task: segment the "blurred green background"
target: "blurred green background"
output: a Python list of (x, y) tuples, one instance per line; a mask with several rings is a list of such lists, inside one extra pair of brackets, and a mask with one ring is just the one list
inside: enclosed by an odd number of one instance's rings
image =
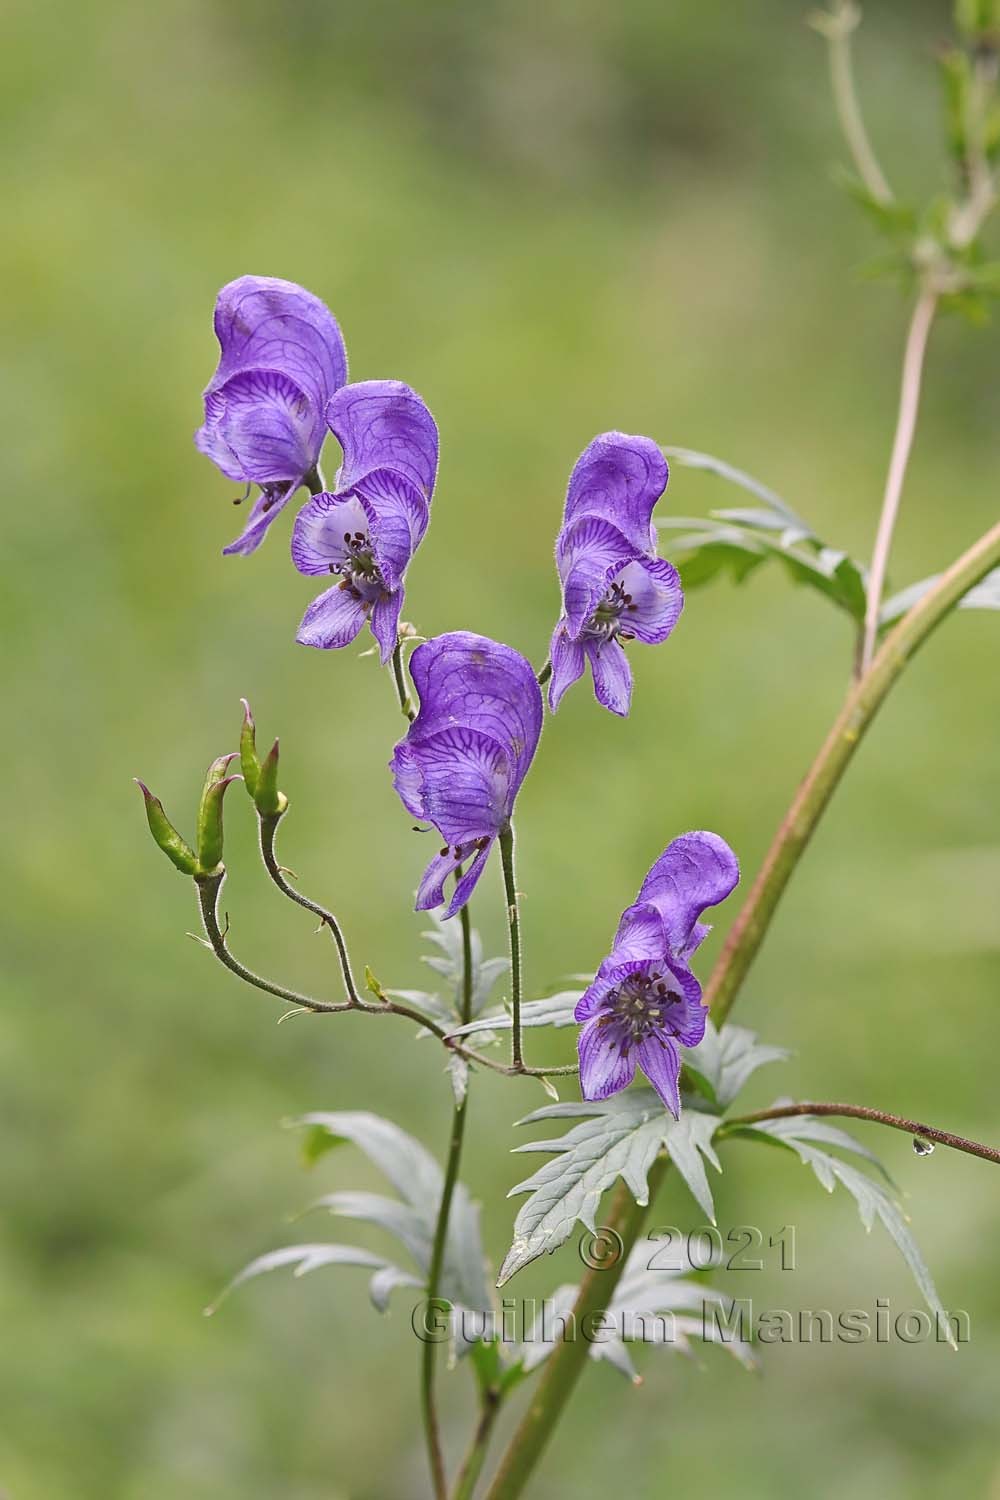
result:
[[(12, 1500), (408, 1500), (426, 1493), (406, 1295), (386, 1321), (370, 1312), (357, 1271), (257, 1282), (206, 1321), (200, 1309), (251, 1255), (297, 1238), (347, 1238), (333, 1221), (287, 1219), (322, 1190), (376, 1183), (350, 1147), (306, 1174), (282, 1119), (312, 1107), (386, 1112), (440, 1153), (450, 1105), (438, 1052), (399, 1026), (349, 1018), (274, 1026), (281, 1008), (237, 984), (183, 933), (196, 925), (190, 890), (149, 844), (131, 777), (142, 773), (186, 827), (208, 759), (235, 746), (241, 693), (251, 698), (264, 738), (280, 732), (289, 815), (282, 851), (305, 885), (339, 910), (355, 950), (389, 985), (419, 985), (422, 926), (408, 900), (427, 853), (395, 799), (384, 766), (401, 725), (389, 683), (371, 658), (299, 649), (293, 633), (312, 588), (290, 568), (284, 524), (250, 561), (219, 556), (238, 526), (232, 490), (190, 442), (216, 352), (210, 318), (217, 287), (244, 271), (294, 278), (324, 297), (343, 323), (354, 378), (402, 377), (425, 395), (443, 431), (433, 527), (411, 571), (406, 611), (425, 633), (473, 627), (543, 660), (557, 598), (550, 552), (570, 466), (593, 433), (615, 426), (723, 455), (773, 483), (829, 539), (863, 556), (870, 545), (894, 415), (905, 302), (855, 273), (876, 245), (828, 171), (843, 156), (828, 100), (824, 52), (799, 3), (447, 3), (179, 0), (159, 6), (14, 2), (4, 59), (3, 408), (6, 470), (3, 701), (6, 710), (4, 1002), (0, 1016), (0, 1488)], [(873, 1102), (995, 1141), (1000, 817), (997, 798), (998, 620), (966, 613), (929, 645), (876, 726), (787, 898), (737, 1014), (797, 1056), (755, 1080), (748, 1103), (784, 1092)], [(946, 1305), (970, 1311), (970, 1345), (775, 1347), (757, 1379), (710, 1350), (701, 1369), (654, 1350), (634, 1391), (605, 1365), (590, 1372), (534, 1484), (538, 1500), (609, 1493), (843, 1497), (998, 1496), (996, 1182), (986, 1166), (940, 1151), (923, 1162), (896, 1136), (876, 1141), (908, 1194), (913, 1223)], [(520, 803), (520, 871), (531, 991), (595, 965), (647, 865), (677, 831), (704, 825), (724, 833), (752, 872), (843, 691), (852, 645), (845, 619), (765, 570), (740, 590), (725, 583), (695, 593), (669, 649), (635, 651), (636, 708), (623, 724), (577, 689), (550, 723)], [(934, 331), (925, 406), (892, 567), (899, 586), (942, 565), (996, 518), (1000, 447), (997, 333), (945, 322)], [(847, 1196), (828, 1197), (792, 1158), (732, 1145), (718, 1189), (721, 1225), (798, 1226), (799, 1270), (749, 1278), (757, 1307), (918, 1307), (920, 1298), (885, 1234), (864, 1235)], [(947, 3), (872, 3), (859, 48), (859, 80), (889, 176), (922, 197), (944, 180), (933, 47), (950, 32)], [(336, 988), (330, 950), (255, 868), (249, 805), (232, 796), (227, 845), (234, 947), (262, 971)], [(510, 1242), (513, 1119), (545, 1101), (535, 1083), (477, 1078), (466, 1166), (495, 1259)], [(677, 469), (665, 501), (677, 513), (727, 503), (717, 481)], [(480, 887), (474, 917), (495, 952), (503, 940), (497, 872)], [(510, 1288), (540, 1296), (577, 1266), (570, 1246)], [(463, 1371), (446, 1380), (450, 1446), (463, 1439), (469, 1397)], [(698, 1224), (694, 1205), (671, 1183), (653, 1221)]]

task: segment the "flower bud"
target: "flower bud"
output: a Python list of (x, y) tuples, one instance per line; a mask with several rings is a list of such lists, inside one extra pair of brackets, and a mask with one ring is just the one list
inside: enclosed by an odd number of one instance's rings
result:
[(248, 793), (251, 798), (255, 798), (260, 774), (260, 761), (256, 750), (255, 735), (255, 724), (250, 706), (246, 699), (240, 699), (244, 710), (244, 718), (240, 738), (240, 756), (242, 776)]
[(956, 25), (960, 33), (971, 42), (982, 45), (995, 46), (1000, 35), (1000, 0), (956, 0), (955, 9), (955, 17)]
[(279, 742), (277, 738), (260, 767), (254, 799), (260, 817), (280, 817), (286, 810), (288, 803), (284, 794), (278, 790), (277, 781), (279, 753)]
[(141, 780), (134, 778), (143, 795), (149, 829), (157, 845), (168, 857), (178, 870), (190, 876), (195, 875), (198, 869), (198, 861), (194, 852), (170, 822), (159, 799), (155, 797)]
[(223, 840), (222, 806), (226, 788), (237, 776), (225, 776), (230, 762), (236, 757), (232, 753), (218, 758), (213, 762), (208, 771), (199, 806), (197, 824), (197, 850), (198, 874), (204, 875), (215, 871), (222, 860)]

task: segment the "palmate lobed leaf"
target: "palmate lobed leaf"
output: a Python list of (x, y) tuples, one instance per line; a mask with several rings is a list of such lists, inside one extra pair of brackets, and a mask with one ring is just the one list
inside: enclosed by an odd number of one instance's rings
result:
[(554, 1158), (509, 1191), (509, 1195), (530, 1194), (516, 1216), (512, 1242), (496, 1283), (502, 1287), (514, 1274), (542, 1254), (554, 1250), (568, 1238), (576, 1221), (594, 1233), (596, 1211), (602, 1194), (620, 1175), (639, 1203), (647, 1202), (649, 1169), (659, 1152), (665, 1148), (704, 1212), (714, 1221), (714, 1205), (705, 1170), (705, 1160), (722, 1170), (711, 1143), (721, 1119), (691, 1107), (684, 1109), (678, 1122), (668, 1114), (652, 1088), (632, 1089), (605, 1101), (555, 1104), (535, 1111), (518, 1123), (531, 1124), (550, 1119), (581, 1118), (581, 1122), (558, 1139), (538, 1141), (516, 1148), (520, 1152), (551, 1152)]
[[(715, 1305), (728, 1314), (733, 1302), (720, 1291), (668, 1269), (649, 1269), (662, 1247), (658, 1241), (642, 1238), (635, 1245), (605, 1315), (616, 1325), (591, 1343), (590, 1358), (607, 1361), (633, 1382), (639, 1381), (626, 1346), (631, 1343), (655, 1344), (689, 1356), (693, 1354), (692, 1342), (720, 1342), (747, 1370), (757, 1367), (750, 1342), (735, 1337), (723, 1339), (718, 1325), (704, 1315), (707, 1307)], [(545, 1361), (561, 1337), (562, 1321), (571, 1313), (579, 1288), (572, 1284), (561, 1285), (545, 1302), (545, 1312), (537, 1316), (518, 1354), (522, 1373), (529, 1374)]]
[(861, 1156), (875, 1164), (891, 1184), (891, 1179), (873, 1154), (846, 1132), (809, 1115), (764, 1121), (732, 1127), (731, 1134), (762, 1137), (794, 1152), (804, 1164), (808, 1165), (826, 1190), (832, 1192), (837, 1182), (844, 1186), (855, 1200), (862, 1223), (869, 1233), (876, 1219), (882, 1223), (906, 1261), (922, 1294), (938, 1325), (946, 1330), (949, 1343), (957, 1348), (947, 1314), (903, 1212), (887, 1188), (852, 1164), (821, 1148), (825, 1145), (832, 1145)]
[(364, 1267), (375, 1270), (368, 1287), (371, 1300), (379, 1311), (385, 1311), (389, 1291), (396, 1285), (422, 1286), (419, 1278), (400, 1269), (380, 1256), (355, 1246), (341, 1244), (310, 1243), (284, 1247), (268, 1252), (256, 1258), (240, 1271), (205, 1310), (207, 1316), (212, 1315), (231, 1292), (249, 1280), (268, 1272), (293, 1266), (295, 1278), (299, 1278), (317, 1269), (332, 1265)]
[[(938, 580), (939, 575), (933, 575), (914, 584), (894, 595), (884, 602), (879, 618), (880, 630), (892, 625), (923, 597)], [(959, 601), (957, 608), (964, 609), (1000, 610), (1000, 567), (988, 574)]]
[(750, 1078), (759, 1068), (771, 1062), (786, 1060), (791, 1055), (786, 1049), (759, 1043), (754, 1032), (741, 1026), (726, 1024), (719, 1032), (709, 1019), (703, 1040), (697, 1047), (683, 1051), (684, 1067), (692, 1074), (714, 1104), (724, 1109), (732, 1103)]
[[(522, 1028), (532, 1028), (549, 1025), (557, 1029), (576, 1024), (574, 1010), (583, 993), (582, 989), (561, 992), (539, 1000), (522, 1003), (520, 1016)], [(509, 1009), (494, 1010), (467, 1024), (454, 1029), (448, 1034), (453, 1037), (471, 1036), (488, 1032), (499, 1032), (511, 1029), (513, 1024), (512, 1014)]]

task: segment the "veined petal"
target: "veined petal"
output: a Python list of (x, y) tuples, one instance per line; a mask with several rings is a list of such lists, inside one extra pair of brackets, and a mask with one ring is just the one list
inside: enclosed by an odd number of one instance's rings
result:
[(393, 760), (397, 788), (406, 808), (416, 816), (431, 821), (449, 845), (457, 845), (495, 834), (505, 819), (512, 767), (507, 751), (486, 735), (464, 726), (454, 725), (422, 740), (403, 745)]
[(300, 286), (278, 278), (243, 276), (223, 287), (216, 302), (214, 325), (220, 348), (220, 362), (206, 392), (206, 396), (223, 386), (235, 373), (256, 369), (279, 371), (295, 383), (310, 401), (317, 426), (317, 449), (322, 440), (323, 418), (328, 400), (347, 379), (346, 351), (338, 324), (323, 302)]
[(223, 548), (223, 555), (250, 555), (259, 546), (271, 525), (284, 508), (299, 486), (299, 482), (293, 479), (282, 492), (278, 489), (262, 490), (251, 508), (243, 531), (238, 538)]
[(200, 448), (214, 456), (220, 445), (233, 454), (241, 467), (243, 478), (261, 485), (301, 480), (314, 463), (318, 452), (313, 441), (314, 409), (306, 393), (287, 375), (271, 369), (256, 369), (235, 374), (225, 385), (206, 396), (206, 424), (197, 437)]
[(300, 572), (308, 576), (326, 574), (335, 566), (344, 562), (348, 555), (345, 537), (359, 531), (368, 533), (369, 520), (361, 501), (355, 496), (322, 492), (313, 496), (300, 510), (293, 526), (291, 552), (293, 563)]
[(553, 634), (550, 649), (551, 674), (548, 694), (549, 707), (554, 713), (567, 689), (583, 674), (586, 658), (582, 643), (570, 639), (566, 629), (566, 623), (564, 618), (559, 621)]
[(314, 599), (306, 611), (295, 639), (301, 644), (322, 649), (336, 649), (350, 644), (360, 632), (367, 617), (363, 604), (352, 592), (338, 583)]
[(668, 947), (663, 920), (657, 907), (651, 903), (636, 903), (625, 910), (621, 918), (614, 943), (611, 961), (618, 965), (659, 959), (664, 955)]
[(680, 617), (684, 601), (679, 574), (673, 564), (663, 559), (643, 557), (628, 563), (616, 580), (631, 598), (631, 602), (621, 619), (622, 627), (640, 641), (649, 644), (659, 644), (667, 639)]
[(637, 1049), (630, 1039), (626, 1028), (598, 1016), (584, 1024), (578, 1039), (581, 1091), (584, 1099), (591, 1101), (602, 1100), (619, 1091), (631, 1083), (635, 1073)]
[(629, 711), (632, 687), (632, 671), (623, 648), (617, 640), (598, 642), (587, 639), (583, 644), (592, 669), (595, 694), (600, 704), (620, 717), (626, 717)]
[(510, 806), (533, 757), (541, 730), (543, 708), (541, 694), (531, 665), (516, 650), (471, 632), (456, 632), (439, 636), (418, 646), (410, 659), (410, 671), (419, 699), (419, 711), (405, 738), (412, 747), (453, 724), (473, 728), (507, 750), (513, 767), (509, 791)]
[(601, 965), (594, 980), (578, 1001), (574, 1011), (574, 1016), (577, 1022), (587, 1021), (600, 1014), (606, 1009), (606, 1003), (609, 993), (634, 971), (635, 965), (627, 962), (620, 964), (613, 959), (606, 959)]
[(609, 522), (623, 534), (639, 554), (656, 550), (651, 523), (652, 510), (666, 487), (669, 475), (667, 463), (658, 446), (649, 438), (613, 431), (598, 436), (586, 448), (575, 466), (569, 482), (564, 513), (564, 529), (582, 516), (599, 517)]
[(397, 643), (399, 622), (404, 598), (402, 586), (376, 600), (371, 612), (370, 622), (372, 633), (379, 647), (381, 665), (385, 666), (390, 659)]
[(344, 451), (344, 460), (337, 487), (345, 490), (353, 487), (375, 468), (391, 468), (406, 476), (429, 503), (435, 486), (438, 458), (438, 434), (435, 422), (422, 398), (407, 385), (399, 381), (382, 380), (355, 383), (338, 391), (326, 406), (326, 421)]
[[(422, 878), (415, 903), (415, 910), (433, 910), (445, 903), (444, 887), (446, 880), (464, 861), (473, 850), (467, 846), (436, 854), (429, 863)], [(468, 900), (486, 865), (494, 840), (475, 850), (472, 862), (457, 883), (446, 911), (442, 914), (443, 920), (452, 917)]]
[(640, 555), (635, 545), (612, 523), (598, 517), (586, 516), (564, 527), (557, 541), (556, 560), (563, 587), (564, 612), (570, 636), (577, 636), (593, 614), (616, 574), (630, 561)]
[(428, 504), (423, 496), (403, 474), (393, 469), (381, 468), (371, 471), (355, 484), (353, 492), (358, 498), (367, 518), (365, 529), (370, 537), (375, 557), (388, 588), (396, 588), (401, 582), (406, 568), (427, 527), (429, 516)]
[(704, 831), (695, 831), (679, 837), (672, 842), (651, 868), (639, 892), (639, 902), (652, 902), (660, 912), (672, 949), (680, 955), (689, 954), (704, 935), (704, 931), (697, 925), (703, 910), (720, 902), (732, 892), (739, 880), (739, 864), (729, 845), (719, 835)]
[(666, 1034), (653, 1033), (638, 1044), (638, 1064), (666, 1107), (676, 1119), (680, 1113), (679, 1074), (680, 1070), (680, 1054), (676, 1043)]

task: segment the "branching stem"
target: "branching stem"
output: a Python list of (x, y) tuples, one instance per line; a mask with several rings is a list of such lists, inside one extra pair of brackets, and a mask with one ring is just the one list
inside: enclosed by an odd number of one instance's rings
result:
[(766, 1120), (807, 1116), (829, 1116), (854, 1118), (874, 1122), (905, 1133), (916, 1139), (940, 1144), (1000, 1165), (1000, 1150), (907, 1118), (869, 1107), (840, 1103), (812, 1102), (799, 1102), (793, 1104), (776, 1106), (747, 1115), (728, 1119), (723, 1126), (720, 1134), (733, 1127), (752, 1125)]

